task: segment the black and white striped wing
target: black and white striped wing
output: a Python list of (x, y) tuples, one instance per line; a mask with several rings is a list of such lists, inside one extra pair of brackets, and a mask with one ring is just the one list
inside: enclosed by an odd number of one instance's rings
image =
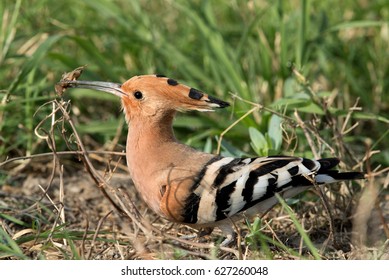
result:
[[(229, 157), (223, 158), (217, 157), (210, 161), (200, 173), (196, 182), (193, 186), (192, 195), (187, 199), (188, 210), (184, 216), (185, 222), (190, 223), (204, 224), (221, 220), (230, 217), (270, 198), (274, 197), (274, 194), (286, 191), (292, 188), (312, 185), (312, 180), (316, 180), (316, 184), (330, 183), (340, 180), (355, 179), (361, 174), (357, 172), (343, 173), (339, 173), (335, 170), (328, 170), (338, 164), (339, 160), (335, 159), (323, 159), (318, 161), (295, 157), (278, 156), (276, 157), (250, 158), (233, 158)], [(347, 178), (342, 178), (341, 174), (348, 174)]]

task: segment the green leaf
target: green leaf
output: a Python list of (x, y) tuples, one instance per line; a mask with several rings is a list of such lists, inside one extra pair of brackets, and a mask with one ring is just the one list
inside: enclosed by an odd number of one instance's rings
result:
[(203, 150), (204, 152), (208, 153), (212, 153), (212, 139), (211, 137), (207, 137)]
[(268, 150), (269, 148), (268, 143), (264, 135), (254, 127), (249, 127), (249, 133), (251, 141), (251, 145), (255, 152), (260, 156), (267, 156), (268, 154)]
[(377, 120), (384, 123), (389, 124), (389, 119), (386, 118), (382, 116), (377, 115), (377, 114), (361, 112), (355, 112), (354, 114), (353, 112), (353, 117), (357, 119), (368, 120)]
[(281, 126), (282, 118), (274, 114), (270, 117), (268, 132), (269, 137), (271, 140), (272, 146), (271, 148), (276, 151), (277, 151), (281, 148), (282, 140), (282, 130)]
[(223, 149), (224, 150), (222, 154), (223, 156), (238, 157), (243, 157), (247, 156), (247, 154), (239, 149), (230, 144), (229, 142), (223, 139), (222, 138), (221, 145), (221, 146)]
[(297, 107), (297, 111), (302, 112), (311, 113), (313, 114), (324, 115), (324, 112), (322, 108), (313, 102), (309, 102), (309, 104), (305, 106), (298, 108)]
[(286, 107), (289, 109), (297, 108), (301, 107), (306, 106), (308, 105), (310, 101), (307, 99), (288, 98), (282, 98), (272, 103), (271, 106), (273, 108)]

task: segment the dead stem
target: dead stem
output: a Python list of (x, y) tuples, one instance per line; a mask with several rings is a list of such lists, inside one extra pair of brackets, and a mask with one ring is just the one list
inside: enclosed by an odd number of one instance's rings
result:
[(89, 223), (89, 221), (88, 216), (85, 216), (85, 219), (86, 223), (84, 232), (82, 238), (80, 250), (80, 256), (83, 258), (85, 258), (85, 242), (88, 235)]
[[(30, 159), (46, 157), (60, 156), (69, 155), (83, 155), (83, 151), (56, 151), (56, 153), (52, 152), (43, 153), (26, 156), (17, 157), (8, 159), (0, 163), (0, 167), (2, 167), (15, 161), (30, 160)], [(121, 156), (125, 156), (125, 152), (106, 151), (102, 151), (88, 150), (88, 154), (92, 155), (96, 154), (97, 155), (108, 155)], [(102, 161), (103, 161), (101, 157), (96, 157), (97, 160)], [(123, 168), (124, 167), (119, 165), (122, 170)], [(127, 168), (125, 167), (126, 172)]]
[(303, 132), (310, 147), (315, 159), (319, 159), (320, 157), (319, 152), (318, 154), (317, 149), (311, 137), (311, 135), (308, 131), (308, 129), (307, 127), (300, 117), (297, 111), (296, 109), (294, 113), (297, 123), (301, 128)]
[(218, 142), (216, 154), (220, 154), (221, 144), (223, 138), (226, 133), (230, 130), (242, 120), (246, 117), (254, 112), (254, 111), (259, 110), (259, 108), (261, 107), (257, 106), (255, 107), (254, 107), (247, 112), (237, 120), (234, 122), (221, 133), (219, 137)]
[(98, 224), (93, 236), (90, 249), (86, 259), (89, 260), (90, 260), (91, 256), (92, 253), (95, 245), (96, 239), (100, 231), (103, 224), (106, 219), (112, 212), (112, 210), (111, 210), (104, 216), (99, 220)]
[(367, 238), (367, 228), (368, 220), (377, 202), (379, 191), (376, 183), (375, 182), (375, 177), (370, 175), (371, 170), (369, 158), (368, 157), (366, 164), (368, 183), (362, 192), (362, 194), (358, 202), (353, 219), (353, 230), (352, 243), (356, 246), (362, 247), (362, 248), (366, 246)]

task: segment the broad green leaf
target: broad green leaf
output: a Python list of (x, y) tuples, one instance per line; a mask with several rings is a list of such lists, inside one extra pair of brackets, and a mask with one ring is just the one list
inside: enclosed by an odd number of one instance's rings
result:
[(324, 113), (323, 109), (319, 106), (316, 104), (312, 102), (311, 102), (307, 105), (296, 109), (298, 110), (296, 111), (309, 113), (323, 115)]
[(237, 157), (247, 157), (247, 153), (246, 153), (230, 144), (229, 142), (223, 139), (222, 138), (221, 145), (221, 146), (223, 149), (222, 155), (224, 156)]
[(255, 152), (260, 156), (267, 156), (269, 147), (268, 144), (268, 143), (264, 135), (254, 127), (249, 127), (249, 133), (251, 141), (251, 145)]
[(308, 105), (310, 101), (307, 99), (286, 98), (285, 98), (282, 98), (272, 103), (271, 106), (273, 108), (287, 107), (288, 108), (296, 108), (306, 106)]
[(273, 114), (270, 119), (269, 123), (268, 134), (270, 138), (272, 143), (272, 147), (271, 148), (276, 151), (280, 149), (282, 142), (282, 130), (281, 126), (282, 118), (274, 114)]

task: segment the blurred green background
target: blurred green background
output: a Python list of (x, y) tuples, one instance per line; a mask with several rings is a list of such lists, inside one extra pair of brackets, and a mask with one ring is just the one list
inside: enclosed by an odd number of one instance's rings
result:
[[(230, 109), (210, 114), (198, 113), (180, 114), (175, 123), (177, 138), (200, 149), (214, 152), (216, 148), (215, 137), (250, 109), (252, 105), (240, 100), (234, 100), (233, 93), (248, 101), (258, 103), (287, 117), (293, 117), (295, 109), (306, 122), (321, 120), (330, 113), (338, 128), (346, 130), (358, 121), (358, 126), (342, 138), (357, 160), (363, 158), (367, 149), (380, 150), (370, 161), (374, 164), (389, 165), (389, 24), (389, 4), (387, 0), (306, 1), (302, 0), (284, 1), (241, 1), (237, 0), (193, 1), (129, 1), (87, 0), (83, 1), (3, 0), (0, 4), (0, 159), (40, 153), (48, 150), (47, 145), (34, 134), (34, 128), (51, 111), (49, 105), (36, 112), (41, 105), (55, 98), (54, 86), (63, 73), (82, 65), (88, 66), (80, 79), (122, 82), (134, 75), (160, 73), (233, 103)], [(304, 134), (292, 124), (284, 124), (284, 140), (281, 146), (281, 132), (274, 128), (286, 120), (273, 117), (268, 111), (260, 111), (248, 116), (224, 136), (222, 153), (238, 155), (263, 155), (277, 153), (312, 156)], [(81, 135), (88, 135), (95, 141), (88, 141), (88, 148), (97, 149), (118, 135), (121, 145), (125, 144), (126, 131), (119, 101), (113, 96), (86, 90), (73, 90), (65, 93), (65, 99), (72, 100), (72, 112)], [(333, 132), (327, 132), (328, 124), (316, 126), (321, 136), (331, 145), (334, 136)], [(321, 155), (330, 155), (329, 147), (318, 145)], [(362, 108), (349, 115), (351, 119), (347, 121), (347, 111), (355, 105)], [(65, 144), (59, 144), (58, 150), (67, 150)], [(304, 77), (293, 75), (293, 69)], [(285, 141), (285, 135), (291, 136), (291, 141)]]

